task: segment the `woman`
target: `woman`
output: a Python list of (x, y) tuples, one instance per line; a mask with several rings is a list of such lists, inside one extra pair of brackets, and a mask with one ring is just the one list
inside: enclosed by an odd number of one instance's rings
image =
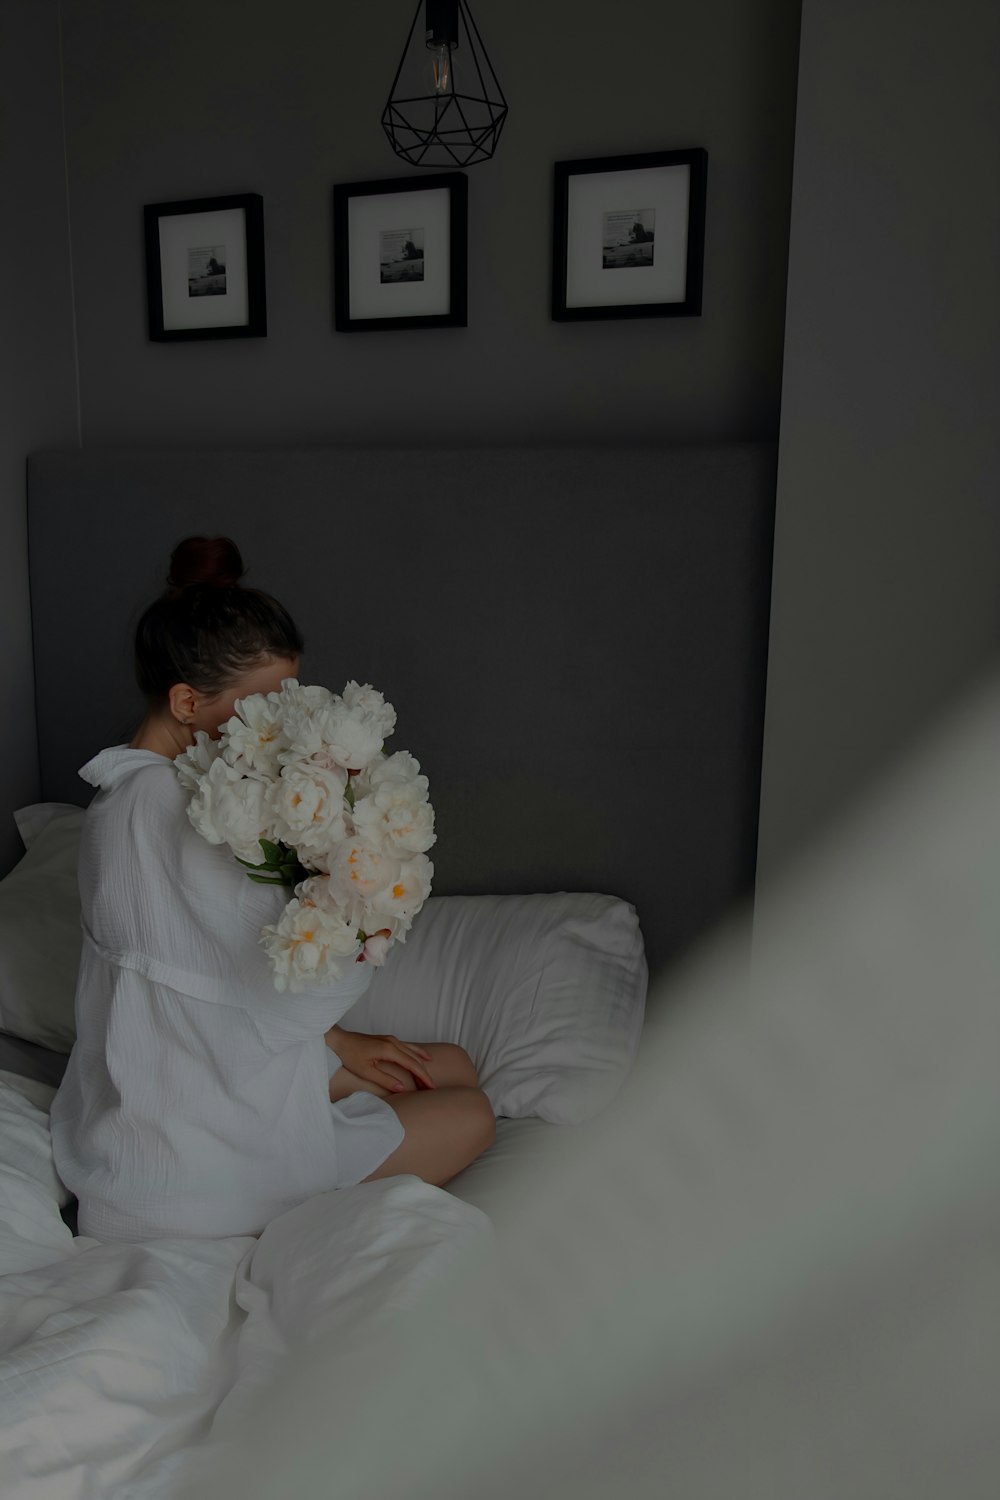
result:
[(167, 592), (145, 611), (136, 633), (136, 670), (149, 710), (130, 744), (104, 749), (80, 774), (99, 789), (85, 819), (79, 866), (84, 941), (76, 998), (77, 1040), (51, 1113), (56, 1170), (79, 1201), (79, 1233), (102, 1239), (259, 1233), (274, 1216), (317, 1192), (406, 1172), (440, 1186), (481, 1153), (494, 1140), (495, 1120), (467, 1053), (449, 1044), (424, 1046), (344, 1030), (336, 1024), (369, 985), (372, 965), (360, 962), (338, 987), (298, 995), (278, 994), (258, 938), (261, 927), (276, 920), (290, 892), (251, 882), (225, 848), (209, 845), (193, 830), (173, 762), (203, 729), (217, 739), (240, 697), (277, 690), (283, 679), (297, 676), (303, 640), (286, 610), (269, 595), (241, 587), (242, 559), (229, 539), (188, 538), (173, 553)]

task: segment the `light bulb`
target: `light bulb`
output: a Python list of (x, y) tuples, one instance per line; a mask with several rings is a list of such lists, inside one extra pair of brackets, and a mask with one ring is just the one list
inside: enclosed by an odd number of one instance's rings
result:
[(438, 94), (443, 94), (449, 91), (450, 83), (450, 49), (446, 42), (431, 47), (431, 62), (434, 91)]

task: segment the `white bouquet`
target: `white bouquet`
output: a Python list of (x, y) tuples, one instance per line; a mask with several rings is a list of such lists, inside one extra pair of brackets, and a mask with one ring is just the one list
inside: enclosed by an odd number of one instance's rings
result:
[(339, 980), (355, 960), (381, 964), (394, 940), (402, 941), (430, 891), (433, 867), (426, 853), (436, 839), (427, 781), (414, 757), (402, 750), (389, 755), (382, 746), (395, 727), (395, 710), (373, 686), (349, 682), (341, 695), (286, 678), (279, 691), (240, 699), (217, 741), (199, 730), (194, 744), (174, 761), (180, 781), (192, 793), (187, 811), (193, 826), (210, 844), (227, 844), (253, 881), (294, 887), (294, 892), (277, 924), (262, 928), (261, 941), (270, 958), (276, 989), (294, 992)]

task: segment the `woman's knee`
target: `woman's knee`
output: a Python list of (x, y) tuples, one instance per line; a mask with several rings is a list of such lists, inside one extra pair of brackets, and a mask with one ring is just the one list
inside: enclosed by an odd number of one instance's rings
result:
[(474, 1144), (478, 1145), (478, 1155), (494, 1144), (496, 1136), (496, 1118), (489, 1099), (480, 1088), (469, 1089), (470, 1098), (469, 1105), (469, 1122)]
[(435, 1058), (430, 1067), (438, 1066), (436, 1070), (445, 1081), (452, 1086), (478, 1086), (478, 1076), (476, 1068), (470, 1056), (464, 1048), (456, 1044), (442, 1043), (433, 1045), (430, 1049)]
[(460, 1085), (431, 1092), (399, 1094), (388, 1101), (404, 1124), (404, 1142), (365, 1180), (411, 1172), (436, 1185), (443, 1185), (493, 1145), (496, 1133), (496, 1121), (488, 1097), (477, 1087)]
[(452, 1139), (460, 1143), (469, 1161), (488, 1149), (494, 1142), (496, 1135), (496, 1119), (489, 1099), (480, 1088), (472, 1086), (457, 1086), (442, 1092), (442, 1105), (447, 1094), (447, 1106), (451, 1117), (448, 1129)]

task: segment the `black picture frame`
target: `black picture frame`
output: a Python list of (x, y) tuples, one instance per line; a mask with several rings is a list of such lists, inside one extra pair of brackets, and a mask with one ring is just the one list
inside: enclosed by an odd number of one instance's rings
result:
[[(247, 193), (145, 205), (143, 210), (149, 340), (160, 342), (266, 336), (267, 326), (262, 195)], [(213, 277), (209, 267), (192, 275), (196, 257), (207, 259), (224, 234), (227, 251), (221, 270), (222, 287), (218, 287), (219, 267)], [(197, 292), (193, 288), (197, 281), (216, 282)]]
[[(463, 172), (445, 172), (426, 175), (338, 184), (333, 187), (333, 286), (334, 328), (340, 332), (379, 331), (467, 326), (468, 241), (468, 179)], [(430, 237), (440, 244), (446, 235), (448, 250), (446, 298), (438, 281), (424, 281), (425, 256), (421, 254), (420, 288), (401, 274), (397, 282), (389, 279), (381, 251), (374, 248), (376, 200), (406, 193), (429, 195), (422, 205), (414, 198), (414, 212), (431, 213)], [(443, 191), (448, 197), (447, 231), (440, 206), (429, 201)], [(421, 306), (433, 306), (435, 297), (448, 303), (444, 311), (421, 311)], [(405, 231), (388, 227), (379, 232), (380, 242)], [(353, 204), (358, 204), (357, 222), (352, 223)], [(400, 310), (409, 301), (413, 311)], [(352, 259), (356, 268), (352, 286)], [(375, 282), (376, 266), (380, 279)]]
[[(702, 306), (708, 152), (701, 147), (558, 162), (554, 163), (551, 316), (554, 321), (585, 321), (614, 318), (701, 316)], [(667, 219), (666, 232), (674, 277), (681, 261), (684, 268), (682, 296), (673, 295), (666, 277), (666, 292), (654, 283), (658, 295), (647, 298), (634, 277), (654, 268), (655, 242), (661, 237), (662, 227), (650, 228), (648, 261), (642, 260), (642, 246), (635, 250), (634, 265), (621, 258), (616, 261), (607, 238), (607, 223), (624, 214), (603, 213), (604, 235), (599, 245), (592, 242), (583, 247), (571, 227), (571, 206), (574, 220), (589, 221), (597, 234), (594, 205), (578, 192), (606, 192), (605, 175), (621, 173), (624, 192), (627, 174), (640, 173), (649, 182), (648, 196), (662, 196)], [(684, 245), (680, 246), (680, 215), (672, 207), (685, 180), (687, 212)], [(628, 189), (630, 209), (638, 207), (630, 202), (639, 192), (633, 185)], [(619, 284), (613, 279), (624, 271), (632, 278)], [(594, 253), (600, 248), (600, 264)]]

